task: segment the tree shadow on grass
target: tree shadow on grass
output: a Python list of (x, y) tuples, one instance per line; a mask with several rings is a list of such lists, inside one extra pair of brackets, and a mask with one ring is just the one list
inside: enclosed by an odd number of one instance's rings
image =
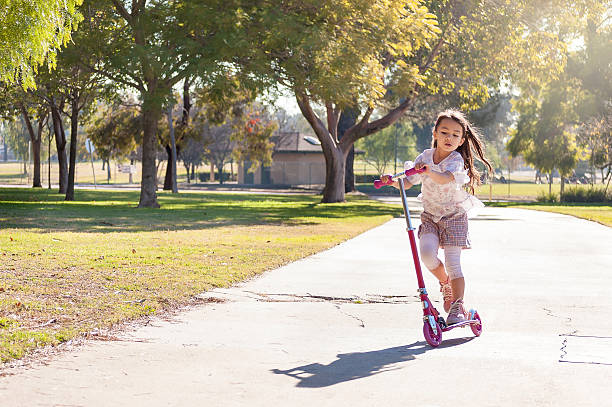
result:
[(340, 219), (358, 216), (367, 216), (399, 215), (400, 210), (391, 206), (373, 204), (361, 197), (351, 198), (350, 202), (339, 204), (320, 204), (320, 197), (313, 195), (266, 195), (189, 193), (176, 195), (162, 193), (159, 197), (160, 209), (136, 209), (138, 193), (133, 191), (76, 191), (76, 201), (64, 202), (63, 196), (43, 190), (18, 189), (12, 190), (0, 190), (0, 220), (5, 228), (104, 233), (179, 230), (198, 230), (233, 225), (273, 225), (292, 226), (315, 225), (324, 219)]
[[(305, 365), (286, 370), (272, 369), (273, 373), (287, 375), (299, 380), (296, 387), (317, 388), (326, 387), (349, 381), (363, 378), (401, 368), (398, 364), (416, 359), (417, 355), (433, 350), (425, 341), (418, 341), (408, 345), (401, 346), (366, 352), (358, 352), (343, 354), (338, 354), (336, 360), (327, 365), (315, 363)], [(475, 339), (472, 337), (450, 339), (442, 342), (438, 348), (445, 348), (463, 344)]]

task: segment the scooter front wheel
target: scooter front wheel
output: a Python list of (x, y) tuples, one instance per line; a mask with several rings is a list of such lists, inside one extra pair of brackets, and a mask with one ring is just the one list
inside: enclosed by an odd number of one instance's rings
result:
[(482, 322), (477, 312), (474, 315), (473, 319), (477, 320), (479, 322), (470, 324), (470, 327), (473, 333), (476, 337), (480, 336), (482, 331)]
[(442, 341), (442, 329), (437, 321), (435, 325), (436, 327), (437, 333), (434, 332), (429, 322), (425, 322), (423, 326), (423, 333), (426, 341), (430, 346), (435, 347), (439, 346)]

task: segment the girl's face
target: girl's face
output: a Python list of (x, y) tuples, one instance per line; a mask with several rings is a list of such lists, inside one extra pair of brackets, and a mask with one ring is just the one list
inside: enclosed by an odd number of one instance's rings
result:
[(462, 145), (465, 140), (462, 126), (454, 120), (449, 118), (444, 118), (439, 123), (433, 134), (434, 139), (437, 143), (437, 147), (443, 151), (449, 153), (456, 150), (460, 146)]

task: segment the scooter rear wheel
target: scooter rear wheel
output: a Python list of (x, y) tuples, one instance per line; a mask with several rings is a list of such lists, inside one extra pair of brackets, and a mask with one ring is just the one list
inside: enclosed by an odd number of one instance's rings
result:
[(442, 341), (442, 330), (439, 324), (436, 321), (436, 326), (437, 334), (434, 334), (433, 330), (429, 323), (425, 322), (423, 326), (423, 333), (426, 341), (430, 346), (435, 347), (439, 346)]
[(480, 318), (477, 312), (474, 315), (474, 319), (478, 321), (479, 322), (470, 324), (470, 327), (473, 333), (476, 337), (480, 336), (482, 331), (482, 323)]

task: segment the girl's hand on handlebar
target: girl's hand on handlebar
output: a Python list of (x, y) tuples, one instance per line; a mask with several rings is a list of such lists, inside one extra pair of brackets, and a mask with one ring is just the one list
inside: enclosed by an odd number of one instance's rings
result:
[(416, 170), (420, 170), (424, 168), (425, 169), (424, 173), (426, 174), (429, 173), (430, 169), (425, 163), (421, 162), (416, 162), (418, 163), (415, 163), (414, 167)]

